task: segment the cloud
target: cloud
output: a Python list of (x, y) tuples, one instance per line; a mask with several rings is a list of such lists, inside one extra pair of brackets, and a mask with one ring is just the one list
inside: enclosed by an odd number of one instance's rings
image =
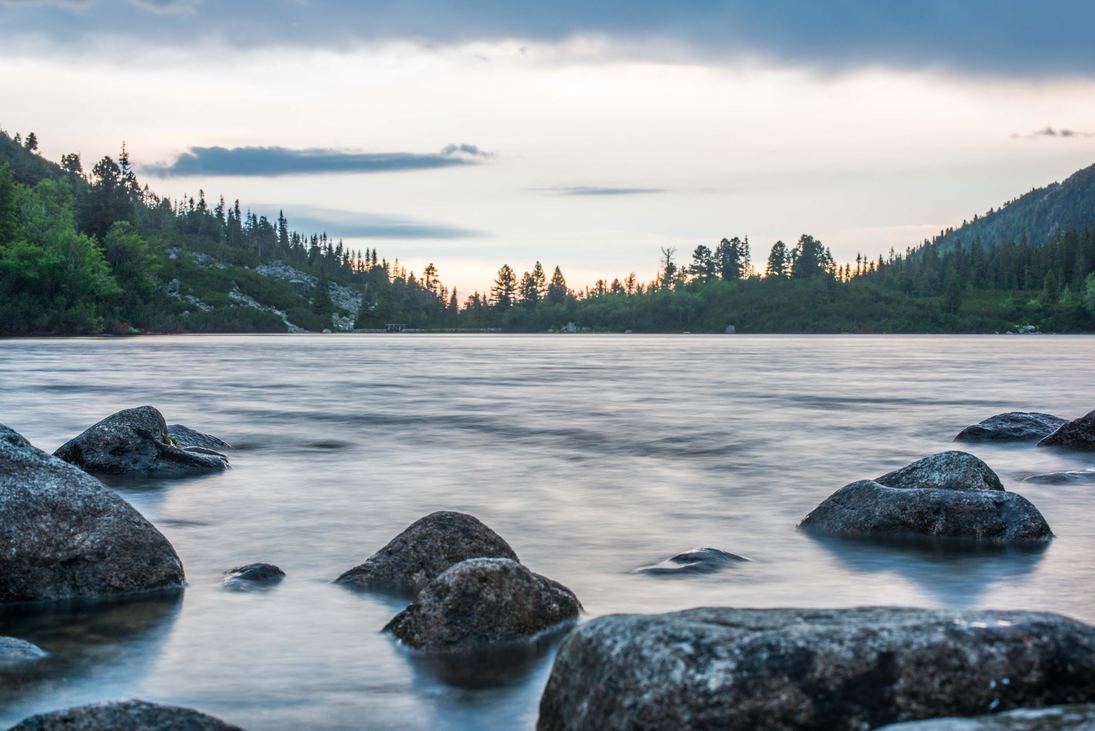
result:
[(1055, 129), (1051, 125), (1028, 134), (1013, 133), (1011, 137), (1015, 139), (1032, 139), (1049, 137), (1050, 138), (1063, 138), (1061, 139), (1095, 137), (1095, 133), (1079, 131), (1066, 128)]
[(254, 208), (272, 220), (284, 209), (291, 228), (300, 231), (323, 231), (336, 238), (402, 239), (451, 239), (484, 236), (484, 233), (449, 225), (387, 215), (290, 204), (259, 204)]
[(202, 0), (129, 0), (133, 5), (153, 13), (171, 15), (181, 14), (188, 15), (195, 13)]
[(439, 153), (418, 153), (398, 152), (376, 153), (323, 148), (295, 149), (280, 147), (192, 147), (170, 162), (144, 165), (141, 172), (158, 177), (207, 176), (276, 176), (343, 173), (378, 173), (445, 168), (472, 165), (491, 156), (474, 145), (447, 145)]
[[(368, 3), (349, 0), (238, 0), (228, 3), (200, 3), (183, 0), (93, 0), (94, 13), (73, 13), (62, 1), (0, 0), (0, 33), (0, 38), (51, 36), (58, 44), (123, 36), (144, 45), (197, 45), (213, 41), (245, 48), (285, 46), (339, 48), (377, 42), (398, 41), (446, 44), (507, 40), (553, 43), (579, 37), (599, 37), (645, 58), (653, 46), (675, 57), (716, 62), (738, 58), (762, 58), (785, 64), (834, 69), (881, 65), (908, 68), (943, 68), (979, 74), (1035, 76), (1095, 76), (1095, 46), (1090, 39), (1090, 28), (1095, 27), (1095, 4), (1087, 0), (917, 0), (843, 0), (823, 3), (804, 0), (599, 0), (555, 0), (376, 0)], [(163, 9), (186, 8), (194, 12), (164, 16)]]
[(561, 195), (574, 196), (621, 196), (665, 193), (665, 189), (645, 187), (616, 187), (594, 186), (562, 186), (560, 187), (534, 188), (533, 190)]

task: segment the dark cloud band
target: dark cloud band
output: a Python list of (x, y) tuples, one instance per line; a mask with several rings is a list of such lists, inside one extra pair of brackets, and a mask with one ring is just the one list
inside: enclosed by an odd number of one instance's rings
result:
[(664, 193), (665, 189), (644, 187), (616, 187), (594, 186), (563, 186), (561, 187), (535, 188), (536, 191), (561, 195), (574, 196), (625, 196)]
[(880, 65), (921, 68), (944, 68), (966, 72), (1031, 76), (1095, 76), (1095, 47), (1089, 32), (1095, 25), (1095, 4), (1088, 0), (842, 0), (838, 2), (812, 2), (808, 0), (604, 0), (594, 3), (583, 0), (381, 0), (366, 3), (353, 0), (235, 0), (229, 4), (193, 0), (0, 0), (0, 38), (49, 36), (61, 44), (119, 36), (150, 44), (224, 43), (245, 48), (300, 46), (346, 47), (376, 41), (403, 40), (444, 43), (508, 39), (551, 42), (584, 35), (607, 37), (626, 47), (649, 40), (682, 56), (718, 59), (745, 57), (830, 69)]
[(330, 149), (293, 149), (282, 147), (193, 147), (171, 162), (143, 166), (143, 173), (159, 177), (209, 176), (274, 176), (351, 173), (379, 173), (437, 169), (473, 165), (489, 155), (473, 145), (447, 145), (441, 152), (424, 154), (402, 152), (380, 153), (359, 152)]
[(483, 233), (450, 225), (387, 215), (305, 206), (294, 204), (261, 204), (255, 207), (273, 221), (279, 210), (284, 210), (290, 217), (290, 224), (293, 229), (303, 231), (323, 231), (337, 238), (345, 238), (421, 240), (455, 239), (485, 236)]

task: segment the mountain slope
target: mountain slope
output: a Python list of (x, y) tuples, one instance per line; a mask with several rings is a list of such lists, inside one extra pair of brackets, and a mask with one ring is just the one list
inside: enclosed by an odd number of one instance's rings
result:
[(1063, 233), (1086, 230), (1095, 224), (1095, 164), (1073, 174), (1063, 181), (1032, 190), (999, 208), (956, 229), (950, 230), (936, 240), (941, 252), (951, 250), (960, 243), (963, 248), (968, 248), (977, 240), (986, 248), (1009, 242), (1017, 242), (1025, 238), (1031, 244), (1040, 245)]

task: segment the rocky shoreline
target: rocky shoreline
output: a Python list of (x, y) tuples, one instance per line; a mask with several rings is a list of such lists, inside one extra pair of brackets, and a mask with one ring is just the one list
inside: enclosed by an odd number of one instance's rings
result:
[[(429, 662), (492, 664), (499, 653), (516, 647), (537, 655), (551, 648), (544, 637), (561, 640), (540, 705), (540, 730), (660, 728), (781, 729), (958, 728), (981, 729), (1091, 728), (1095, 717), (1095, 627), (1056, 614), (1015, 611), (959, 611), (893, 607), (838, 609), (750, 609), (709, 607), (656, 615), (608, 615), (581, 622), (582, 603), (567, 586), (530, 570), (506, 540), (470, 514), (442, 510), (422, 517), (333, 582), (350, 590), (410, 600), (382, 629), (412, 654)], [(183, 563), (165, 536), (96, 476), (173, 479), (228, 470), (230, 443), (179, 424), (169, 425), (156, 408), (144, 406), (114, 413), (48, 455), (0, 424), (0, 600), (0, 606), (184, 589)], [(950, 451), (927, 456), (901, 469), (841, 487), (800, 522), (806, 532), (870, 542), (897, 539), (999, 545), (1046, 543), (1054, 538), (1049, 524), (1032, 503), (1008, 489), (989, 465), (968, 452)], [(192, 729), (199, 731), (238, 728), (194, 710), (128, 699), (32, 715), (13, 730)], [(1036, 442), (1038, 446), (1087, 451), (1095, 449), (1095, 411), (1072, 421), (1036, 412), (1008, 412), (963, 429), (956, 441)], [(683, 552), (634, 573), (679, 578), (749, 567), (749, 558), (709, 547)], [(248, 592), (274, 591), (286, 574), (273, 564), (253, 563), (224, 571), (223, 590)], [(0, 674), (17, 672), (46, 658), (51, 650), (14, 637), (0, 637)]]

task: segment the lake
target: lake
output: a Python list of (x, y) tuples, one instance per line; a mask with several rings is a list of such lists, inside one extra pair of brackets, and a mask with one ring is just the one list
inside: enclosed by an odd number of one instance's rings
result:
[[(750, 607), (893, 605), (1051, 610), (1095, 623), (1095, 483), (1062, 485), (1022, 483), (1032, 473), (1095, 467), (1095, 456), (1018, 446), (966, 445), (1042, 511), (1058, 537), (1044, 550), (960, 552), (818, 540), (797, 530), (796, 522), (838, 487), (953, 447), (951, 439), (962, 427), (1004, 410), (1038, 410), (1074, 419), (1095, 407), (1095, 338), (1048, 336), (946, 336), (302, 335), (0, 341), (0, 420), (47, 452), (118, 409), (151, 403), (169, 420), (223, 437), (235, 446), (227, 473), (187, 480), (129, 482), (113, 486), (170, 539), (184, 563), (189, 584), (181, 596), (149, 596), (125, 602), (0, 614), (0, 632), (35, 641), (53, 654), (34, 674), (0, 689), (0, 725), (40, 711), (98, 700), (134, 697), (200, 709), (249, 729), (532, 728), (553, 649), (502, 683), (448, 678), (379, 631), (404, 603), (389, 597), (355, 593), (330, 583), (424, 514), (444, 508), (472, 513), (504, 537), (529, 567), (572, 588), (585, 605), (584, 619), (615, 612), (657, 612), (706, 605)], [(751, 558), (715, 574), (654, 577), (634, 570), (703, 545)], [(219, 585), (224, 570), (255, 561), (275, 562), (288, 575), (270, 592), (230, 593)]]

